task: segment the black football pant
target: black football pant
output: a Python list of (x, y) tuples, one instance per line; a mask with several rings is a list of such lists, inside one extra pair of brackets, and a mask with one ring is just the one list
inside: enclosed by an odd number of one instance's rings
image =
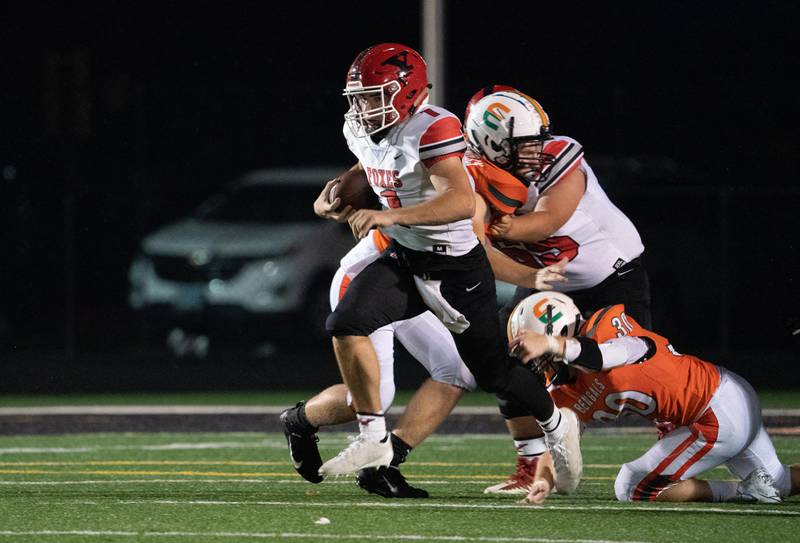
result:
[(481, 388), (511, 398), (539, 420), (547, 420), (554, 411), (553, 403), (538, 377), (507, 353), (507, 343), (497, 320), (497, 306), (494, 277), (483, 247), (479, 245), (466, 255), (457, 257), (409, 250), (394, 242), (384, 254), (355, 277), (336, 309), (328, 318), (326, 325), (332, 336), (366, 336), (384, 325), (414, 317), (427, 310), (414, 282), (413, 275), (441, 282), (440, 291), (449, 304), (465, 316), (471, 325), (462, 334), (452, 334), (459, 353)]

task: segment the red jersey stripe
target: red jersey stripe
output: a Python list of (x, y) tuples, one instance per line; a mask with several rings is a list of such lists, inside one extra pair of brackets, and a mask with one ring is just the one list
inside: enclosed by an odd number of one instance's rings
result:
[(462, 136), (461, 125), (457, 118), (453, 117), (445, 117), (432, 123), (421, 137), (419, 144), (422, 147), (435, 144), (456, 138)]

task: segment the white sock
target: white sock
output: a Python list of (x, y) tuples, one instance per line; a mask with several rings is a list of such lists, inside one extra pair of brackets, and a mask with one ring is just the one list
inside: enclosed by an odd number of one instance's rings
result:
[(551, 433), (557, 430), (560, 424), (561, 420), (561, 414), (560, 410), (556, 408), (550, 418), (546, 420), (542, 421), (538, 421), (542, 429), (547, 433)]
[(357, 417), (360, 434), (367, 442), (379, 442), (383, 440), (387, 437), (386, 423), (384, 414), (362, 413), (357, 413)]
[(518, 455), (530, 458), (542, 455), (547, 449), (543, 436), (539, 438), (523, 439), (518, 440), (514, 438), (514, 443), (516, 447)]
[(707, 481), (710, 487), (713, 502), (726, 502), (734, 499), (737, 495), (737, 491), (738, 483), (725, 481)]

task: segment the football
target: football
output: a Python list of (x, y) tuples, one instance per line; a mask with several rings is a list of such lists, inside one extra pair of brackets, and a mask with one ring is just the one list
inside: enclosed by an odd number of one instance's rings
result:
[(339, 209), (344, 209), (348, 204), (355, 210), (380, 208), (379, 201), (369, 184), (366, 174), (363, 170), (349, 170), (344, 172), (338, 177), (339, 181), (331, 190), (329, 194), (329, 201), (333, 201), (338, 197), (341, 201)]

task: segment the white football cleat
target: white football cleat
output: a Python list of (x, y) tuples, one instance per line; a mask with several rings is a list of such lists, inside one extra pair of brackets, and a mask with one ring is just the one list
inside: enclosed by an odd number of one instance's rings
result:
[(737, 489), (737, 499), (742, 501), (766, 503), (781, 503), (782, 499), (771, 475), (763, 468), (757, 468), (738, 484)]
[(388, 466), (393, 458), (394, 452), (388, 432), (383, 441), (379, 442), (370, 442), (365, 440), (363, 435), (356, 436), (350, 445), (333, 458), (324, 463), (319, 470), (319, 474), (323, 476), (353, 474), (364, 468)]
[(570, 494), (576, 490), (581, 478), (583, 465), (580, 444), (580, 425), (576, 414), (570, 408), (559, 408), (562, 418), (558, 428), (552, 432), (545, 432), (545, 441), (552, 456), (555, 470), (555, 488), (559, 493)]

